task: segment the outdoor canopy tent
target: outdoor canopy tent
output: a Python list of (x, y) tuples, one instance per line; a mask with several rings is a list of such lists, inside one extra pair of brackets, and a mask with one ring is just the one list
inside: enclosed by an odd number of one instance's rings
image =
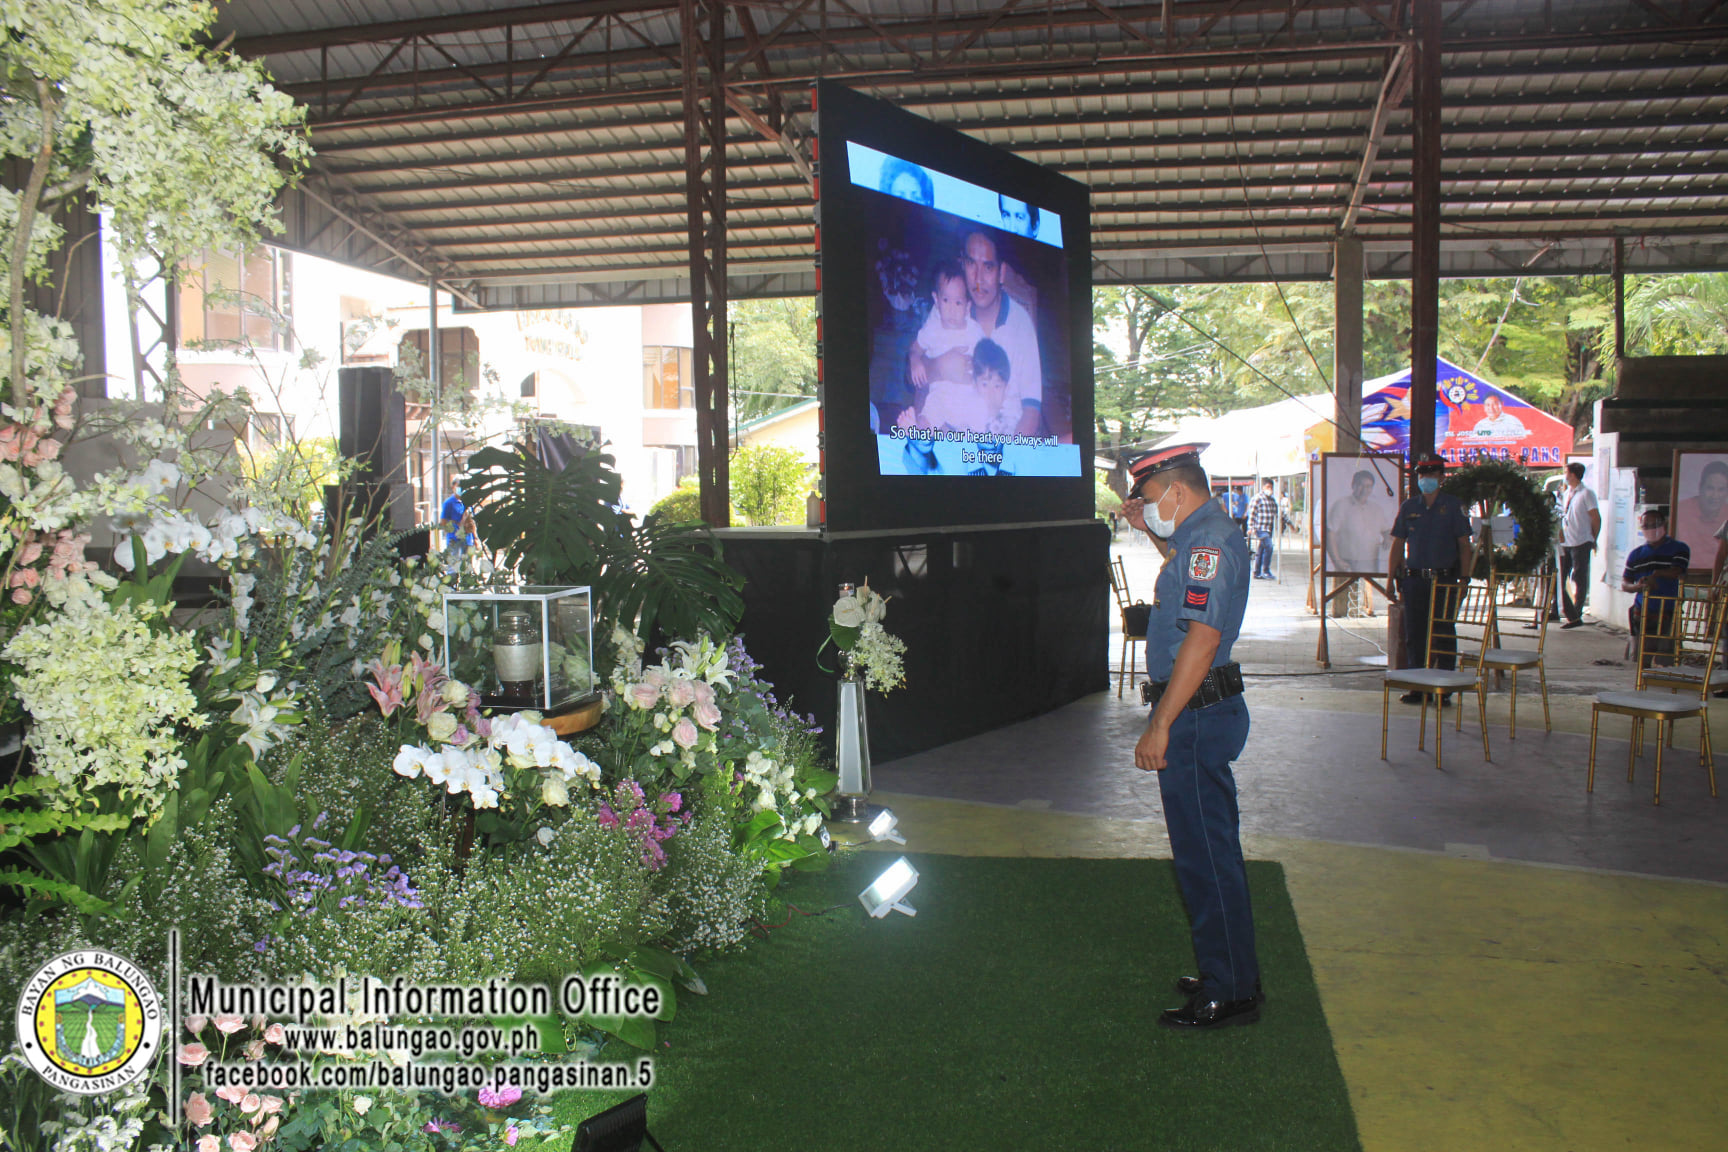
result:
[[(1435, 436), (1436, 449), (1449, 463), (1463, 463), (1485, 458), (1514, 460), (1531, 467), (1561, 467), (1573, 448), (1575, 436), (1572, 426), (1532, 406), (1527, 401), (1438, 357)], [(1367, 452), (1409, 453), (1409, 393), (1411, 370), (1407, 368), (1363, 383), (1362, 444)]]
[(1307, 474), (1310, 442), (1317, 425), (1329, 431), (1334, 412), (1334, 396), (1325, 393), (1303, 397), (1294, 397), (1263, 406), (1233, 411), (1217, 417), (1196, 416), (1179, 421), (1176, 431), (1158, 442), (1157, 447), (1200, 441), (1209, 445), (1199, 461), (1209, 477), (1218, 479), (1242, 477), (1277, 477)]

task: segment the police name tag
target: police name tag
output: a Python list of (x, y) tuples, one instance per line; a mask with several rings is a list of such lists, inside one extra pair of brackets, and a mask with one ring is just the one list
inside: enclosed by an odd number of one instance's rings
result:
[(1210, 547), (1196, 547), (1191, 550), (1188, 567), (1190, 580), (1209, 581), (1216, 577), (1221, 563), (1221, 553), (1219, 549)]

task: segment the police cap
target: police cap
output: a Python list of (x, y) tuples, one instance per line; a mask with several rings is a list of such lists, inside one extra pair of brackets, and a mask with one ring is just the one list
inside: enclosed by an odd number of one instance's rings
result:
[(1432, 452), (1423, 452), (1413, 461), (1412, 468), (1415, 473), (1420, 474), (1425, 473), (1444, 472), (1446, 465), (1445, 460)]
[(1144, 454), (1129, 462), (1128, 468), (1130, 479), (1130, 495), (1135, 494), (1146, 480), (1159, 473), (1184, 465), (1199, 466), (1200, 455), (1209, 445), (1205, 443), (1192, 443), (1161, 448)]

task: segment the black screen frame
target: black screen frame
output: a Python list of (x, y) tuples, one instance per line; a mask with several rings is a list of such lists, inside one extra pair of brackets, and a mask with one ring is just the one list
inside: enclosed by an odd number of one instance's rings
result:
[[(828, 531), (847, 531), (1035, 523), (1089, 519), (1095, 515), (1090, 192), (1084, 183), (830, 81), (816, 84), (819, 179), (818, 203), (819, 295), (825, 519)], [(1081, 464), (1079, 477), (977, 477), (880, 475), (876, 435), (870, 429), (869, 333), (863, 302), (871, 288), (872, 262), (863, 230), (845, 226), (858, 213), (859, 197), (880, 195), (852, 185), (846, 146), (848, 140), (1037, 205), (1060, 216), (1067, 269), (1070, 421)]]

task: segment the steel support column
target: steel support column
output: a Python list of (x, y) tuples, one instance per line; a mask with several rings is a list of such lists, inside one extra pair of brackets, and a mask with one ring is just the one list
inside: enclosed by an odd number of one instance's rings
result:
[(1413, 65), (1412, 246), (1412, 321), (1409, 449), (1412, 457), (1436, 449), (1435, 413), (1438, 341), (1438, 283), (1440, 264), (1441, 160), (1442, 156), (1441, 85), (1441, 0), (1415, 0), (1412, 6), (1414, 40)]
[(1364, 259), (1362, 241), (1352, 233), (1338, 236), (1334, 245), (1335, 340), (1334, 378), (1336, 445), (1337, 452), (1350, 453), (1360, 451), (1360, 421), (1364, 367), (1363, 342), (1363, 299)]
[(698, 471), (702, 519), (713, 528), (729, 525), (727, 287), (725, 205), (725, 140), (726, 132), (725, 43), (726, 5), (718, 0), (680, 0), (689, 259)]

